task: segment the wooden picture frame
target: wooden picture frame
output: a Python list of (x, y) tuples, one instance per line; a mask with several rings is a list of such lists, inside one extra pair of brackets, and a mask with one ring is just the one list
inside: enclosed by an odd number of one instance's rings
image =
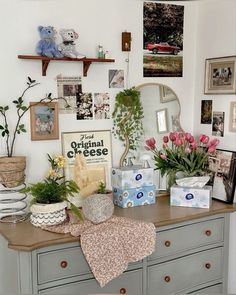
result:
[(208, 184), (211, 185), (213, 190), (212, 195), (213, 198), (227, 203), (233, 203), (234, 197), (236, 190), (236, 152), (234, 151), (225, 150), (221, 149), (217, 149), (214, 155), (210, 155), (208, 159), (208, 167), (210, 176), (210, 180)]
[(226, 57), (212, 58), (206, 59), (205, 66), (205, 79), (204, 94), (236, 94), (236, 56), (230, 56)]
[(230, 103), (230, 112), (229, 127), (229, 131), (232, 132), (236, 132), (236, 101), (234, 101)]
[(167, 133), (168, 131), (168, 123), (167, 112), (167, 108), (163, 108), (165, 109), (161, 109), (156, 111), (157, 127), (157, 132), (160, 133)]
[(177, 99), (175, 94), (172, 89), (164, 85), (160, 85), (159, 87), (160, 91), (160, 102), (163, 103), (169, 102)]
[(32, 141), (43, 140), (50, 140), (59, 139), (59, 135), (58, 112), (58, 103), (56, 102), (30, 102), (30, 115), (31, 135), (31, 139)]

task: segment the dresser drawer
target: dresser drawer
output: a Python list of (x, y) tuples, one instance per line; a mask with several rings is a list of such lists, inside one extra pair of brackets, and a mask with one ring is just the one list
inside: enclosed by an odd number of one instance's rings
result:
[(223, 284), (221, 283), (217, 283), (219, 284), (216, 284), (212, 286), (204, 288), (202, 288), (196, 291), (188, 293), (189, 294), (200, 294), (198, 295), (205, 294), (222, 294), (223, 290)]
[(142, 289), (142, 268), (137, 270), (131, 271), (123, 273), (122, 275), (108, 283), (105, 287), (101, 288), (95, 279), (91, 279), (74, 283), (66, 284), (52, 288), (48, 288), (39, 292), (39, 294), (74, 294), (78, 295), (93, 294), (106, 294), (110, 293), (115, 294), (128, 294), (139, 295), (143, 294)]
[(38, 284), (42, 284), (48, 282), (73, 276), (85, 274), (90, 273), (90, 268), (85, 259), (80, 247), (71, 247), (66, 249), (51, 251), (43, 253), (38, 254), (38, 265), (37, 263), (38, 271)]
[(212, 220), (204, 221), (188, 225), (181, 226), (176, 228), (157, 232), (156, 249), (152, 255), (148, 257), (148, 260), (151, 260), (175, 254), (175, 253), (184, 252), (187, 250), (197, 248), (201, 246), (204, 246), (218, 242), (223, 242), (224, 221), (223, 217)]
[(175, 293), (184, 289), (189, 289), (200, 284), (208, 282), (213, 280), (220, 279), (222, 276), (223, 250), (220, 246), (219, 248), (214, 248), (210, 250), (204, 251), (177, 259), (171, 261), (166, 263), (162, 263), (148, 267), (148, 283), (147, 281), (148, 290), (147, 295), (156, 295), (157, 289), (159, 294), (169, 294), (175, 292)]

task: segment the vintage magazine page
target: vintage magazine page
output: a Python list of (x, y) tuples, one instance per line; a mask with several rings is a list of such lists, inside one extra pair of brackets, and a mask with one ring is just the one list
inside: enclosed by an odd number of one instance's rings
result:
[[(76, 113), (77, 111), (77, 97), (82, 91), (82, 86), (81, 77), (79, 76), (71, 76), (65, 77), (61, 76), (57, 76), (57, 82), (58, 96), (59, 98), (63, 98), (66, 100), (60, 99), (58, 100), (59, 108), (59, 113)], [(70, 108), (66, 108), (66, 104), (70, 104)]]
[(94, 167), (94, 171), (99, 168), (104, 170), (104, 175), (107, 188), (110, 188), (111, 182), (112, 153), (111, 148), (111, 130), (101, 130), (97, 131), (70, 132), (62, 132), (62, 151), (64, 156), (66, 160), (65, 177), (67, 180), (74, 179), (74, 163), (77, 152), (84, 156), (87, 165), (91, 171)]

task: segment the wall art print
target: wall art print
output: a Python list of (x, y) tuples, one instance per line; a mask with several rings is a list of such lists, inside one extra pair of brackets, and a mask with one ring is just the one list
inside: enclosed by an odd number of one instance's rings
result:
[(232, 132), (236, 132), (236, 101), (232, 101), (230, 104), (230, 114), (229, 127), (229, 131)]
[(201, 103), (201, 124), (211, 124), (212, 122), (212, 100), (202, 100)]
[(110, 119), (110, 98), (108, 93), (94, 93), (94, 118), (98, 120), (103, 119)]
[(212, 130), (212, 135), (222, 137), (224, 136), (224, 112), (213, 112)]
[(78, 153), (83, 155), (86, 161), (86, 163), (90, 168), (95, 167), (104, 167), (105, 171), (106, 179), (106, 183), (110, 186), (111, 173), (112, 161), (111, 138), (111, 130), (98, 130), (96, 131), (89, 131), (67, 132), (62, 132), (62, 151), (66, 161), (65, 176), (66, 179), (73, 179), (74, 175), (74, 164), (75, 158)]
[(124, 70), (110, 69), (109, 72), (109, 88), (124, 88)]
[(77, 113), (77, 120), (92, 120), (93, 118), (93, 100), (92, 93), (77, 93), (76, 95)]
[(205, 93), (208, 94), (232, 94), (236, 93), (236, 56), (228, 56), (230, 57), (226, 57), (214, 58), (206, 59), (205, 66)]
[(184, 6), (170, 4), (150, 2), (144, 2), (143, 7), (143, 77), (183, 77), (183, 36), (184, 14)]

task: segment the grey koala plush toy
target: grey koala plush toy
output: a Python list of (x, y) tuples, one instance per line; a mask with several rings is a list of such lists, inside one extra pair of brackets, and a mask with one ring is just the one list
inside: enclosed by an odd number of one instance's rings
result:
[(61, 29), (60, 32), (59, 32), (62, 38), (63, 41), (60, 45), (59, 43), (58, 50), (64, 55), (62, 56), (73, 58), (83, 58), (86, 56), (81, 54), (76, 50), (76, 47), (75, 40), (78, 39), (78, 34), (72, 29)]

